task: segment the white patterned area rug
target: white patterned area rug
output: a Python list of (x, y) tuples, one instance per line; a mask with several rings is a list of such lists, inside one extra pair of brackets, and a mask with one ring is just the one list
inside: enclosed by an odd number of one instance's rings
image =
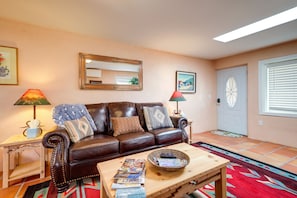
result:
[(238, 134), (231, 132), (220, 130), (215, 130), (211, 132), (214, 134), (224, 136), (237, 138), (244, 137), (243, 135), (239, 134)]

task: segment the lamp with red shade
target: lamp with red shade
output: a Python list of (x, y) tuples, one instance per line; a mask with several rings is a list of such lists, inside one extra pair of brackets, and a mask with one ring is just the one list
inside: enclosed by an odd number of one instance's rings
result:
[[(28, 89), (15, 103), (14, 105), (33, 105), (33, 120), (29, 121), (26, 122), (27, 127), (28, 129), (25, 129), (24, 134), (25, 135), (28, 137), (34, 137), (38, 136), (36, 134), (34, 135), (28, 133), (30, 131), (29, 129), (37, 129), (35, 130), (31, 130), (33, 131), (39, 132), (42, 131), (39, 127), (40, 127), (40, 123), (39, 120), (36, 119), (36, 105), (50, 105), (49, 101), (47, 99), (40, 89)], [(25, 131), (27, 130), (27, 134), (25, 134)]]
[(169, 100), (170, 101), (176, 101), (177, 108), (176, 109), (175, 111), (174, 109), (174, 114), (176, 115), (180, 115), (181, 112), (178, 108), (178, 102), (181, 101), (186, 101), (186, 100), (183, 96), (181, 92), (177, 91), (174, 91), (172, 95)]

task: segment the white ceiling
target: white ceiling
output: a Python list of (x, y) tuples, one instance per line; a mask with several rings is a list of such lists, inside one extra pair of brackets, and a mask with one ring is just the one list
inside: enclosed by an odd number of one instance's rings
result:
[(190, 56), (211, 59), (215, 59), (232, 55), (292, 40), (297, 39), (297, 20), (250, 36), (227, 43), (222, 43), (213, 40), (214, 37), (288, 9), (297, 6), (297, 0), (0, 0), (1, 9), (0, 14), (0, 18), (11, 19), (49, 28), (58, 29), (113, 40), (147, 48), (165, 51)]

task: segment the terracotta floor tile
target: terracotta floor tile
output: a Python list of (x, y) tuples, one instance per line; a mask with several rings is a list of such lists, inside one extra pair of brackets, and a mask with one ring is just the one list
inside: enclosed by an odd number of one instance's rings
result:
[(281, 163), (286, 163), (292, 158), (285, 155), (279, 154), (275, 152), (274, 152), (270, 154), (265, 155), (268, 157), (276, 161), (283, 162)]
[(297, 166), (294, 166), (290, 164), (286, 164), (280, 167), (281, 168), (287, 170), (290, 172), (297, 174)]
[(297, 157), (297, 149), (292, 148), (288, 147), (282, 147), (282, 148), (274, 152), (275, 153), (281, 155), (286, 156), (290, 158), (292, 158)]
[(295, 158), (293, 159), (289, 162), (287, 163), (289, 164), (297, 167), (297, 159)]
[(296, 173), (297, 165), (297, 148), (289, 147), (277, 144), (251, 139), (246, 137), (236, 138), (229, 137), (217, 135), (210, 132), (206, 132), (193, 135), (193, 140), (197, 140), (205, 142), (240, 154), (262, 162), (273, 165), (273, 166), (280, 167), (291, 172)]
[(276, 151), (276, 150), (281, 148), (282, 146), (278, 144), (269, 143), (265, 142), (261, 143), (254, 147), (249, 150), (256, 153), (265, 154), (270, 153)]
[(263, 155), (249, 151), (248, 150), (246, 151), (240, 152), (239, 154), (243, 155), (256, 160), (261, 161), (263, 156)]
[(258, 144), (251, 142), (243, 142), (241, 143), (230, 146), (232, 145), (229, 146), (239, 150), (247, 150), (252, 148), (256, 146)]
[(282, 166), (284, 164), (278, 161), (276, 161), (273, 159), (265, 157), (262, 157), (260, 160), (260, 161), (273, 166), (278, 167)]
[(270, 164), (274, 166), (279, 167), (284, 164), (284, 162), (277, 159), (276, 159), (260, 154), (249, 151), (245, 151), (240, 153), (238, 154), (240, 154), (248, 157), (259, 161), (265, 163)]

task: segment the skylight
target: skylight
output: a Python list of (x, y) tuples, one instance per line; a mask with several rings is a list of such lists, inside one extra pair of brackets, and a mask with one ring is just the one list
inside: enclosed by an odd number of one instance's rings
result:
[(280, 13), (264, 19), (251, 24), (240, 28), (225, 34), (219, 36), (212, 39), (225, 43), (239, 38), (240, 38), (271, 28), (280, 25), (297, 19), (297, 7), (293, 8)]

